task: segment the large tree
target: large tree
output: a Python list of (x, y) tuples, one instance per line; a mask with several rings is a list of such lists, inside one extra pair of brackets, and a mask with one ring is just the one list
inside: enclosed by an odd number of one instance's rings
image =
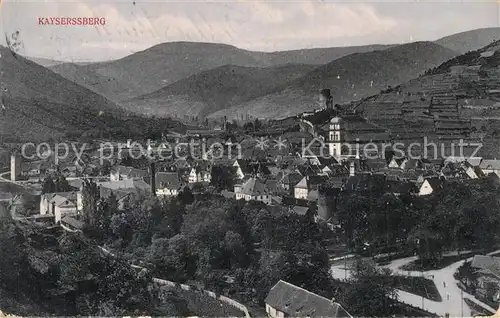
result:
[(100, 199), (100, 192), (98, 187), (96, 183), (91, 180), (86, 179), (83, 181), (82, 196), (82, 202), (83, 208), (82, 206), (83, 211), (82, 212), (83, 220), (87, 225), (92, 226), (96, 226), (98, 221), (99, 221), (98, 216), (98, 203)]
[(388, 316), (396, 304), (397, 298), (397, 294), (393, 288), (387, 286), (386, 282), (391, 273), (389, 269), (379, 269), (372, 264), (364, 261), (356, 261), (353, 265), (351, 271), (352, 278), (350, 280), (352, 288), (348, 289), (347, 293), (344, 297), (344, 303), (347, 304), (349, 312), (356, 314), (356, 316), (373, 317), (381, 317)]

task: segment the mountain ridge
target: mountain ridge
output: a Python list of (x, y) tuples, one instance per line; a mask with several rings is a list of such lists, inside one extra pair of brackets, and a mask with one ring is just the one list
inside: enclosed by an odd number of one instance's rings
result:
[(494, 41), (500, 39), (500, 27), (493, 27), (491, 28), (483, 28), (465, 31), (453, 34), (439, 39), (434, 41), (436, 43), (453, 50), (461, 54), (466, 53), (470, 51), (477, 50)]
[(120, 102), (146, 94), (151, 93), (177, 81), (188, 77), (200, 72), (224, 65), (231, 65), (249, 67), (269, 67), (292, 63), (297, 64), (309, 64), (320, 65), (340, 57), (356, 52), (364, 52), (387, 47), (392, 45), (376, 45), (349, 47), (309, 49), (288, 51), (268, 52), (261, 52), (244, 50), (228, 44), (188, 42), (169, 42), (159, 44), (117, 60), (83, 65), (64, 63), (51, 67), (51, 70), (116, 102)]
[(89, 131), (98, 132), (107, 132), (118, 131), (127, 132), (144, 125), (144, 120), (133, 114), (125, 111), (115, 103), (98, 94), (67, 79), (32, 61), (14, 53), (8, 48), (0, 46), (0, 68), (1, 104), (3, 105), (0, 109), (0, 137), (1, 141), (15, 140), (32, 141), (54, 139), (62, 137), (70, 133), (76, 135)]
[[(157, 115), (167, 114), (182, 113), (186, 111), (185, 104), (190, 106), (187, 115), (204, 117), (206, 115), (233, 105), (249, 101), (264, 94), (271, 93), (285, 82), (295, 79), (314, 69), (317, 66), (300, 64), (288, 64), (274, 67), (257, 68), (228, 65), (222, 66), (195, 74), (152, 93), (140, 96), (130, 101), (128, 110), (132, 110), (138, 107), (148, 113), (153, 113)], [(159, 111), (154, 113), (155, 108)], [(170, 101), (171, 105), (166, 105)]]
[(238, 112), (248, 113), (254, 117), (284, 117), (305, 111), (312, 110), (318, 107), (317, 98), (319, 90), (323, 88), (329, 88), (334, 98), (334, 103), (343, 104), (378, 92), (388, 87), (416, 77), (428, 69), (456, 56), (455, 52), (434, 43), (421, 41), (402, 45), (384, 50), (362, 53), (352, 54), (336, 60), (315, 69), (302, 77), (283, 85), (280, 92), (262, 97), (226, 110), (214, 113), (209, 117), (239, 116)]

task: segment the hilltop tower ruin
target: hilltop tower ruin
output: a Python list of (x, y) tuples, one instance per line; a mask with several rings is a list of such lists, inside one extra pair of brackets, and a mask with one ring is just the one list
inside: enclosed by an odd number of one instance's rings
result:
[(333, 97), (331, 94), (331, 90), (326, 88), (321, 90), (320, 91), (319, 98), (321, 106), (325, 109), (333, 109)]

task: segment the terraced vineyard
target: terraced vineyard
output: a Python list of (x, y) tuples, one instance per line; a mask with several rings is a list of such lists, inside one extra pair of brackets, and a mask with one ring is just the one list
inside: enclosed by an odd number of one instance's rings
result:
[(394, 140), (407, 143), (416, 141), (421, 142), (425, 136), (430, 141), (438, 141), (451, 149), (452, 143), (457, 144), (461, 141), (474, 143), (488, 137), (482, 150), (485, 155), (495, 153), (499, 145), (498, 138), (492, 138), (500, 134), (500, 52), (498, 43), (472, 53), (468, 53), (444, 63), (440, 66), (415, 79), (365, 99), (353, 106), (357, 111), (362, 111), (364, 116), (376, 123), (389, 129)]

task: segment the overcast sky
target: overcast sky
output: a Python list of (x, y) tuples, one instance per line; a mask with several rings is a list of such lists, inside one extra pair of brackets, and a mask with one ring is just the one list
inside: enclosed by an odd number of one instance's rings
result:
[[(447, 35), (477, 28), (500, 26), (499, 14), (500, 6), (498, 1), (459, 0), (441, 1), (323, 1), (317, 0), (265, 1), (245, 0), (223, 1), (129, 1), (94, 1), (88, 0), (62, 1), (45, 1), (1, 0), (0, 34), (18, 32), (23, 45), (20, 54), (69, 61), (103, 60), (119, 58), (162, 42), (183, 41), (220, 42), (251, 50), (271, 51), (318, 47), (398, 43), (422, 40), (434, 40)], [(85, 26), (51, 26), (38, 24), (39, 17), (106, 17), (106, 25), (97, 27)], [(2, 45), (6, 41), (2, 35)]]

